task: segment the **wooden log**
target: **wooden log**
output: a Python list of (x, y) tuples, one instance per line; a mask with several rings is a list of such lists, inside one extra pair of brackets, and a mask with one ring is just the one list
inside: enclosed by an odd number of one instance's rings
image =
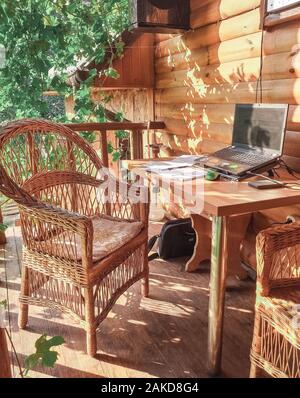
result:
[(293, 131), (300, 131), (300, 106), (297, 106), (293, 105), (289, 107), (289, 111), (288, 120), (287, 129)]
[(219, 21), (227, 19), (231, 17), (236, 16), (259, 7), (261, 3), (261, 0), (249, 0), (245, 1), (227, 0), (217, 0), (206, 4), (201, 4), (201, 7), (194, 10), (191, 14), (191, 27), (194, 29)]
[(299, 156), (295, 157), (286, 155), (285, 154), (282, 158), (287, 164), (297, 172), (300, 173), (300, 160)]
[(207, 154), (212, 153), (221, 149), (222, 149), (231, 144), (231, 142), (232, 141), (223, 143), (214, 141), (215, 140), (203, 140), (203, 141), (200, 148), (200, 153), (205, 153)]
[(209, 46), (221, 42), (260, 31), (260, 9), (256, 9), (242, 15), (230, 18), (226, 20), (200, 28), (194, 31), (190, 31), (186, 34), (182, 36), (177, 36), (169, 40), (164, 41), (158, 44), (156, 50), (156, 57), (161, 57), (182, 52), (183, 51), (188, 48), (189, 50)]
[[(225, 124), (232, 125), (234, 120), (235, 104), (161, 104), (157, 106), (158, 117), (161, 118), (180, 120), (187, 120), (188, 118), (197, 120), (207, 124)], [(300, 130), (300, 106), (292, 105), (289, 108), (287, 127), (287, 130), (299, 132)]]
[(196, 66), (194, 65), (201, 66), (208, 65), (209, 61), (208, 54), (208, 47), (203, 47), (205, 48), (201, 48), (194, 50), (190, 51), (186, 51), (176, 54), (171, 55), (167, 57), (158, 58), (155, 64), (156, 74), (168, 72), (174, 70), (182, 70), (187, 68), (187, 66)]
[(263, 64), (263, 80), (291, 79), (300, 77), (300, 52), (294, 54), (290, 52), (274, 54), (264, 57)]
[[(240, 103), (252, 103), (256, 102), (256, 94), (257, 90), (260, 91), (255, 82), (249, 82), (245, 83), (208, 85), (202, 85), (191, 87), (182, 87), (158, 90), (156, 90), (156, 98), (158, 103), (183, 103), (184, 98), (186, 103), (212, 104), (219, 103), (224, 103), (224, 102), (233, 104)], [(263, 102), (278, 103), (287, 103), (293, 105), (300, 104), (300, 78), (296, 79), (289, 79), (277, 80), (275, 86), (274, 81), (269, 80), (262, 82), (262, 92)]]
[(214, 123), (206, 124), (200, 121), (193, 119), (183, 120), (169, 119), (165, 118), (164, 120), (166, 125), (166, 131), (179, 136), (194, 138), (201, 140), (208, 139), (214, 140), (217, 142), (225, 142), (230, 143), (232, 136), (232, 125), (226, 124), (218, 124)]
[[(156, 88), (165, 88), (185, 86), (191, 86), (204, 84), (212, 84), (235, 83), (251, 81), (255, 81), (259, 78), (260, 74), (261, 59), (259, 57), (251, 59), (231, 62), (218, 65), (213, 65), (202, 67), (191, 67), (187, 70), (175, 71), (157, 75), (156, 84)], [(293, 57), (288, 53), (281, 53), (264, 57), (263, 62), (263, 80), (289, 79), (300, 77), (300, 53)]]
[(236, 60), (247, 59), (260, 56), (261, 54), (261, 43), (262, 35), (261, 31), (256, 33), (221, 42), (209, 47), (208, 50), (209, 63), (213, 65), (218, 64), (229, 62)]
[(223, 143), (215, 141), (209, 140), (204, 139), (204, 140), (197, 138), (198, 139), (192, 138), (187, 138), (183, 136), (179, 136), (171, 134), (164, 132), (162, 132), (159, 137), (160, 141), (167, 147), (171, 147), (174, 152), (174, 156), (186, 153), (195, 154), (210, 153), (228, 146), (228, 143)]
[(290, 156), (292, 157), (296, 157), (300, 158), (299, 146), (300, 138), (300, 131), (287, 131), (286, 134), (284, 148), (284, 155)]
[(188, 49), (178, 54), (170, 55), (167, 57), (158, 58), (156, 61), (156, 73), (158, 74), (170, 71), (182, 70), (195, 67), (197, 69), (202, 66), (210, 64), (213, 65), (242, 60), (255, 57), (259, 57), (261, 53), (261, 32), (226, 41), (215, 45), (194, 50), (190, 50)]
[(190, 104), (186, 104), (160, 104), (160, 106), (157, 106), (157, 117), (161, 119), (164, 118), (184, 120), (187, 120), (188, 118), (197, 120), (205, 124), (215, 123), (218, 124), (233, 124), (234, 117), (235, 105), (233, 104)]
[(185, 70), (175, 71), (157, 75), (156, 84), (156, 88), (166, 88), (186, 86), (191, 87), (195, 85), (208, 84), (238, 83), (248, 81), (255, 81), (258, 79), (260, 72), (260, 58), (254, 58), (246, 61), (238, 61), (217, 65), (211, 65), (209, 66), (196, 68), (196, 67)]
[(264, 44), (264, 53), (267, 55), (276, 53), (289, 52), (297, 51), (296, 45), (300, 43), (300, 25), (298, 21), (297, 22), (286, 24), (281, 25), (269, 31), (265, 31)]

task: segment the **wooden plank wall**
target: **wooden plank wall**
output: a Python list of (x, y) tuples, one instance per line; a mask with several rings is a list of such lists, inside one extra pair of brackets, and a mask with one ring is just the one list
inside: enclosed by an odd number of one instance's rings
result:
[(115, 60), (114, 59), (113, 66), (119, 74), (119, 79), (106, 78), (95, 78), (95, 87), (100, 87), (103, 89), (138, 89), (153, 88), (154, 84), (154, 70), (153, 66), (154, 50), (154, 34), (145, 33), (140, 36), (136, 33), (136, 39), (132, 41), (129, 45), (125, 46), (124, 53), (122, 57)]
[[(160, 139), (179, 153), (184, 152), (196, 153), (213, 151), (230, 143), (231, 139), (234, 110), (234, 103), (256, 103), (257, 83), (260, 73), (260, 61), (262, 37), (261, 25), (262, 13), (261, 0), (238, 1), (234, 0), (191, 0), (191, 21), (193, 30), (183, 35), (156, 35), (156, 47), (155, 60), (156, 80), (155, 103), (156, 118), (166, 122), (168, 133), (160, 133)], [(300, 20), (276, 26), (268, 31), (264, 31), (262, 86), (263, 102), (274, 103), (290, 103), (290, 108), (285, 153), (291, 163), (299, 167), (295, 158), (300, 157), (300, 96)]]

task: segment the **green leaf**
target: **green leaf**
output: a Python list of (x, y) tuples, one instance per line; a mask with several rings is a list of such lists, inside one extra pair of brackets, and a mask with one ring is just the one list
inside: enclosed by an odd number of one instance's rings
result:
[(54, 351), (48, 351), (44, 353), (41, 359), (42, 359), (42, 364), (46, 367), (48, 367), (53, 368), (58, 358), (58, 353)]
[(37, 339), (35, 343), (35, 347), (37, 351), (43, 350), (43, 347), (46, 341), (47, 341), (46, 339), (46, 335), (43, 335), (41, 336)]
[(55, 336), (50, 339), (49, 339), (47, 343), (48, 343), (49, 347), (59, 346), (65, 343), (65, 341), (63, 337), (61, 336)]
[(118, 72), (112, 67), (109, 68), (104, 71), (105, 76), (115, 79), (118, 79), (120, 76)]
[(39, 355), (37, 354), (33, 354), (25, 358), (25, 368), (29, 369), (33, 369), (34, 368), (38, 365), (39, 361)]
[(123, 122), (124, 118), (123, 112), (117, 112), (115, 115), (115, 120), (118, 122)]
[(118, 161), (118, 159), (119, 161), (121, 157), (121, 153), (118, 151), (117, 151), (113, 153), (112, 157), (114, 162)]
[(115, 132), (115, 136), (119, 139), (121, 140), (124, 139), (128, 138), (129, 135), (127, 131), (123, 130), (119, 130)]
[(5, 232), (7, 230), (8, 226), (7, 224), (1, 223), (0, 224), (0, 232)]
[(46, 335), (42, 335), (36, 340), (35, 344), (36, 352), (32, 354), (25, 358), (25, 374), (27, 375), (30, 370), (35, 368), (39, 363), (46, 367), (54, 367), (55, 364), (58, 358), (58, 354), (56, 351), (52, 351), (51, 348), (62, 345), (66, 341), (60, 336), (55, 336), (49, 339), (48, 340)]
[[(112, 64), (113, 60), (122, 55), (124, 44), (120, 38), (122, 33), (131, 25), (129, 0), (97, 0), (93, 1), (71, 0), (25, 0), (19, 1), (1, 0), (0, 7), (0, 43), (6, 48), (6, 58), (4, 67), (0, 71), (0, 123), (18, 118), (46, 118), (52, 120), (65, 121), (66, 117), (64, 109), (54, 109), (53, 102), (44, 100), (43, 93), (50, 90), (56, 91), (63, 96), (75, 95), (74, 122), (85, 122), (95, 117), (96, 121), (103, 121), (105, 116), (103, 110), (96, 108), (91, 98), (91, 88), (97, 73), (96, 68), (91, 71), (86, 82), (81, 82), (81, 88), (75, 88), (68, 85), (67, 68), (75, 66), (85, 60), (93, 60), (96, 65), (105, 61), (103, 67), (109, 66), (102, 75), (115, 79), (120, 76)], [(101, 94), (101, 105), (105, 106), (111, 99), (111, 95)], [(25, 157), (17, 160), (22, 163), (24, 170), (26, 161)], [(54, 167), (54, 162), (52, 158), (50, 167)]]
[(114, 152), (114, 148), (112, 144), (110, 143), (108, 143), (107, 148), (108, 153), (111, 154)]
[(0, 302), (0, 306), (4, 307), (4, 309), (7, 309), (7, 300), (3, 300), (1, 301)]

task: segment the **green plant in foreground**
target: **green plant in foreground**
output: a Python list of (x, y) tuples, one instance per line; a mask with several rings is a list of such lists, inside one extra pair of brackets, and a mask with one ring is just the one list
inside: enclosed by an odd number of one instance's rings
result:
[[(65, 343), (64, 337), (59, 336), (55, 336), (48, 339), (47, 335), (43, 335), (37, 339), (35, 343), (35, 347), (36, 351), (32, 354), (25, 358), (25, 364), (24, 371), (22, 370), (20, 361), (10, 334), (6, 328), (5, 329), (15, 355), (19, 369), (20, 375), (22, 378), (28, 376), (29, 371), (34, 369), (40, 364), (44, 366), (49, 368), (53, 368), (57, 361), (59, 355), (57, 351), (52, 350), (53, 347), (59, 346)], [(0, 309), (7, 310), (7, 300), (0, 300)]]
[(5, 232), (8, 227), (8, 225), (3, 223), (0, 223), (0, 232)]
[(3, 300), (1, 301), (0, 302), (0, 307), (4, 307), (2, 308), (7, 309), (7, 300)]
[(59, 336), (55, 336), (47, 340), (47, 335), (42, 335), (35, 343), (36, 352), (26, 357), (25, 362), (25, 369), (23, 375), (27, 376), (30, 370), (32, 370), (40, 364), (46, 367), (53, 368), (58, 358), (59, 353), (51, 349), (53, 348), (62, 345), (65, 341), (63, 337)]

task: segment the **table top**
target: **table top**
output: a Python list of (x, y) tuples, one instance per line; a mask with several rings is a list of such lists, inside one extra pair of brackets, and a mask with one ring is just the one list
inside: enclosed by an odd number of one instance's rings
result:
[(204, 181), (204, 211), (211, 215), (222, 216), (226, 216), (247, 213), (286, 206), (300, 204), (300, 187), (295, 189), (285, 188), (262, 190), (258, 190), (248, 185), (248, 182), (208, 181)]
[[(293, 205), (300, 204), (300, 186), (294, 185), (293, 189), (287, 187), (276, 189), (259, 190), (249, 186), (248, 181), (238, 182), (234, 182), (221, 180), (213, 181), (208, 181), (204, 179), (200, 180), (197, 179), (183, 183), (188, 193), (191, 192), (196, 183), (202, 184), (203, 190), (203, 212), (213, 216), (227, 216), (255, 212), (263, 210)], [(130, 161), (128, 169), (132, 169), (136, 167), (141, 168), (147, 164), (147, 160), (140, 160), (136, 161)], [(285, 182), (295, 183), (295, 179), (292, 179), (289, 175), (288, 179), (284, 179)], [(186, 197), (187, 201), (190, 198)]]

